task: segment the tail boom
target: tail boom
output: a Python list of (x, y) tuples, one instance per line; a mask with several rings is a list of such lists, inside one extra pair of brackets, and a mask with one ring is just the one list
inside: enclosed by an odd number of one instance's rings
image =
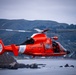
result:
[(4, 45), (1, 39), (0, 42), (0, 55), (4, 53), (5, 52), (13, 52), (15, 56), (18, 56), (19, 47), (14, 44), (5, 46)]
[(22, 45), (18, 46), (14, 44), (9, 45), (5, 46), (4, 45), (1, 39), (0, 42), (0, 55), (4, 53), (5, 52), (13, 52), (14, 54), (14, 56), (18, 56), (19, 52), (20, 54), (24, 54), (26, 50), (26, 45)]

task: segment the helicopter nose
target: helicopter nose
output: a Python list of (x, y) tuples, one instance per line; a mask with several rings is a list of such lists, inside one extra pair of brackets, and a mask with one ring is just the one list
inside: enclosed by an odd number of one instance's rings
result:
[(66, 53), (69, 54), (70, 54), (70, 51), (67, 50)]

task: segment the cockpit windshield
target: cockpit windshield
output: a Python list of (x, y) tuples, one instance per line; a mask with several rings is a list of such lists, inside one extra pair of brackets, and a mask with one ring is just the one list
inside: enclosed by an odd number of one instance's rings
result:
[(27, 40), (20, 45), (22, 45), (33, 44), (34, 44), (34, 39), (31, 38)]
[(53, 41), (52, 43), (53, 49), (55, 53), (59, 53), (60, 52), (59, 47), (57, 42)]

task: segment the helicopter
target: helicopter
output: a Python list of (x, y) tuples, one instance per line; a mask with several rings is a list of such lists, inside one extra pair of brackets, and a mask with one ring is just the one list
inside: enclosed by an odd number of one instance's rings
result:
[[(0, 42), (0, 55), (6, 52), (13, 52), (14, 54), (14, 56), (18, 56), (18, 54), (24, 54), (34, 56), (32, 57), (39, 56), (61, 56), (66, 55), (70, 53), (71, 52), (67, 50), (58, 42), (55, 41), (59, 39), (58, 38), (57, 36), (51, 37), (49, 37), (44, 33), (50, 30), (48, 29), (41, 30), (36, 28), (34, 29), (39, 33), (34, 33), (31, 37), (22, 43), (18, 45), (14, 44), (8, 45), (4, 45), (1, 39)], [(7, 29), (6, 30), (7, 31), (17, 31), (17, 30)], [(22, 31), (20, 32), (31, 32), (29, 31), (18, 30), (19, 31), (18, 32)], [(6, 29), (2, 29), (3, 30), (4, 30)]]

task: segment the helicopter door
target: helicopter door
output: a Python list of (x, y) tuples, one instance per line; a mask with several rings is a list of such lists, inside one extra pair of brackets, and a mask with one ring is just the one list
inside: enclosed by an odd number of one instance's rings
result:
[(52, 45), (50, 43), (46, 43), (45, 46), (45, 53), (53, 52), (50, 50), (52, 49)]
[(60, 52), (58, 42), (57, 44), (54, 40), (53, 43), (54, 44), (52, 44), (54, 52), (57, 53), (59, 53)]

